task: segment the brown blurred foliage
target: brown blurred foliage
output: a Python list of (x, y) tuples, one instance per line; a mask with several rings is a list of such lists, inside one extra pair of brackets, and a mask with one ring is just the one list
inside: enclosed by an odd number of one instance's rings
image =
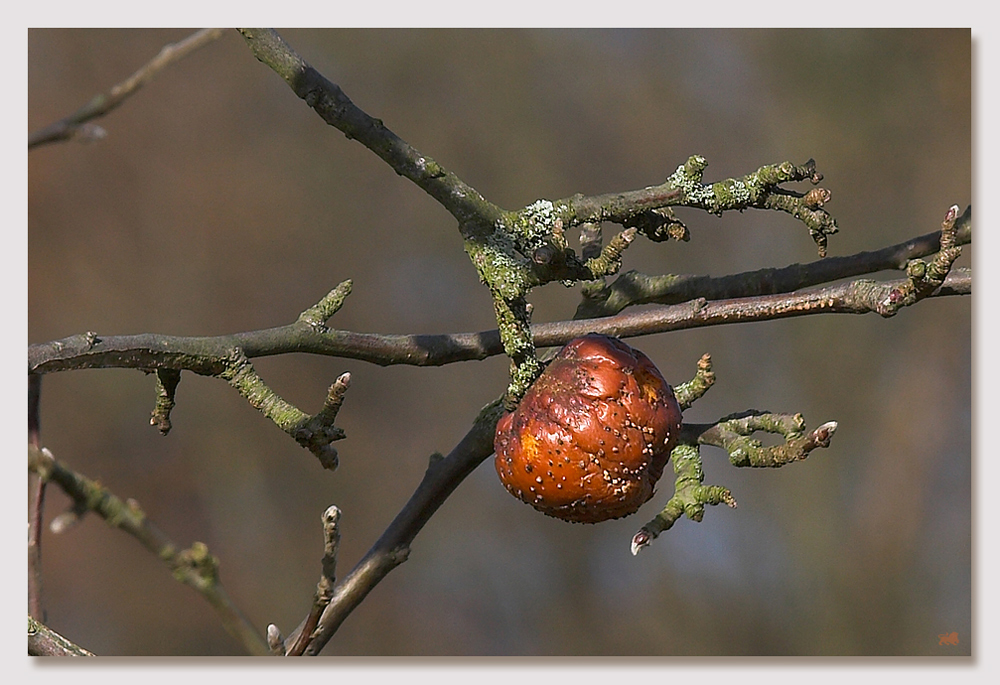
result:
[[(893, 318), (829, 316), (706, 329), (631, 339), (673, 384), (690, 379), (700, 354), (711, 352), (719, 382), (684, 418), (701, 422), (747, 408), (804, 412), (811, 427), (833, 419), (841, 424), (830, 448), (778, 471), (735, 470), (721, 451), (704, 449), (707, 482), (731, 487), (740, 509), (711, 508), (700, 525), (684, 519), (636, 558), (629, 554), (629, 538), (670, 496), (669, 478), (636, 516), (595, 526), (573, 525), (541, 515), (508, 495), (487, 462), (463, 484), (416, 539), (410, 559), (373, 591), (324, 651), (342, 655), (897, 655), (971, 653), (971, 308), (970, 297), (925, 301)], [(371, 115), (501, 205), (513, 209), (543, 198), (626, 190), (659, 183), (692, 153), (708, 158), (707, 181), (743, 174), (765, 163), (816, 159), (842, 232), (829, 241), (832, 256), (877, 248), (938, 229), (947, 207), (971, 203), (971, 44), (968, 30), (285, 30), (282, 36)], [(220, 334), (288, 323), (344, 278), (354, 279), (354, 291), (331, 325), (350, 330), (401, 333), (476, 331), (495, 327), (490, 299), (464, 254), (452, 216), (364, 148), (325, 125), (231, 33), (166, 70), (100, 124), (109, 136), (96, 144), (65, 143), (36, 149), (29, 156), (29, 343), (80, 333)], [(334, 358), (287, 356), (255, 364), (274, 389), (306, 411), (318, 410), (327, 386), (346, 369), (354, 378), (338, 423), (347, 431), (333, 475), (220, 381), (184, 374), (168, 438), (149, 426), (153, 380), (134, 371), (100, 370), (49, 375), (42, 383), (42, 442), (61, 460), (139, 503), (181, 545), (202, 539), (221, 560), (222, 582), (261, 631), (272, 621), (287, 633), (305, 614), (320, 571), (322, 511), (332, 503), (342, 509), (341, 573), (361, 557), (413, 491), (432, 452), (452, 449), (482, 407), (506, 387), (505, 358), (428, 369), (375, 366)], [(51, 627), (100, 655), (238, 654), (206, 603), (130, 539), (91, 516), (68, 533), (43, 537), (44, 602)], [(30, 30), (29, 37), (29, 129), (48, 125), (130, 74), (185, 30)], [(719, 218), (681, 211), (693, 234), (690, 244), (637, 242), (625, 255), (625, 268), (654, 273), (725, 273), (815, 260), (815, 247), (802, 227), (788, 216), (753, 212)], [(536, 322), (571, 318), (580, 294), (553, 284), (532, 294)], [(67, 499), (53, 487), (46, 502), (49, 520)], [(938, 634), (958, 632), (959, 647), (939, 647)]]

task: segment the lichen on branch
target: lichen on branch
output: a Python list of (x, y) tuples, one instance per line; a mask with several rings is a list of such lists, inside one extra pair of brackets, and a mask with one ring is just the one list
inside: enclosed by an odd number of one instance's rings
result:
[(929, 263), (917, 258), (909, 261), (906, 266), (907, 282), (903, 285), (889, 290), (885, 297), (877, 300), (876, 311), (885, 317), (893, 316), (902, 308), (913, 304), (925, 298), (941, 287), (951, 270), (953, 264), (963, 251), (957, 245), (957, 236), (959, 213), (959, 207), (955, 204), (947, 210), (942, 225), (940, 237), (940, 250)]
[(676, 206), (698, 207), (719, 216), (725, 211), (751, 208), (779, 210), (789, 213), (806, 225), (819, 249), (820, 256), (826, 256), (827, 236), (837, 232), (836, 221), (822, 207), (830, 198), (830, 191), (823, 189), (815, 189), (807, 193), (801, 193), (779, 187), (783, 183), (807, 180), (816, 185), (824, 178), (816, 171), (815, 162), (811, 159), (801, 166), (788, 162), (762, 166), (756, 171), (740, 178), (728, 179), (710, 184), (702, 184), (702, 177), (708, 162), (703, 157), (696, 155), (691, 157), (667, 179), (667, 184), (683, 191), (682, 195), (671, 205)]
[(325, 324), (343, 305), (346, 299), (350, 295), (353, 285), (353, 281), (349, 279), (342, 282), (325, 296), (316, 304), (302, 312), (298, 318), (298, 322), (306, 324), (319, 331), (326, 332)]
[(541, 371), (531, 333), (531, 308), (525, 297), (533, 288), (555, 281), (570, 285), (580, 281), (589, 281), (617, 272), (621, 265), (621, 255), (636, 236), (636, 229), (628, 229), (618, 234), (593, 257), (582, 261), (568, 245), (562, 219), (555, 215), (552, 202), (540, 200), (517, 212), (507, 212), (495, 222), (492, 232), (486, 235), (470, 232), (465, 241), (465, 248), (482, 281), (489, 289), (493, 299), (500, 337), (505, 353), (511, 359), (511, 379), (505, 404), (512, 409)]
[[(647, 546), (664, 531), (672, 527), (682, 515), (699, 523), (704, 515), (705, 507), (724, 503), (735, 509), (737, 502), (728, 488), (716, 485), (706, 486), (700, 451), (702, 445), (718, 446), (726, 450), (733, 465), (739, 467), (777, 467), (806, 458), (810, 452), (819, 447), (828, 447), (837, 426), (837, 422), (829, 422), (806, 434), (806, 422), (801, 414), (779, 414), (750, 410), (722, 418), (711, 424), (682, 424), (679, 444), (671, 453), (670, 457), (676, 477), (673, 494), (660, 512), (634, 535), (631, 541), (632, 555)], [(715, 376), (711, 368), (711, 357), (706, 354), (699, 360), (695, 378), (676, 387), (675, 394), (682, 409), (686, 410), (714, 384)], [(780, 435), (785, 439), (781, 445), (766, 446), (751, 437), (756, 432), (766, 432)]]
[[(634, 271), (625, 272), (608, 285), (598, 282), (583, 288), (583, 298), (577, 309), (576, 318), (590, 318), (611, 316), (630, 306), (645, 304), (675, 304), (701, 297), (711, 301), (787, 293), (840, 279), (887, 270), (904, 270), (909, 262), (941, 251), (942, 231), (935, 231), (892, 245), (851, 255), (826, 257), (806, 264), (794, 264), (780, 268), (768, 268), (717, 277), (689, 274), (648, 275)], [(955, 222), (955, 246), (972, 243), (971, 209), (970, 205)]]
[(339, 462), (337, 450), (330, 444), (345, 437), (344, 431), (333, 424), (350, 383), (350, 373), (343, 373), (330, 388), (323, 408), (315, 415), (306, 414), (280, 397), (261, 379), (242, 350), (235, 348), (231, 353), (225, 369), (219, 376), (230, 383), (249, 403), (316, 456), (324, 469), (335, 470)]
[[(622, 265), (622, 253), (640, 232), (655, 241), (667, 235), (684, 240), (689, 233), (670, 210), (677, 205), (696, 208), (716, 214), (753, 207), (786, 211), (805, 223), (825, 256), (827, 236), (837, 231), (835, 220), (821, 208), (829, 198), (829, 191), (820, 188), (802, 194), (782, 188), (781, 183), (808, 180), (815, 184), (822, 179), (811, 159), (803, 165), (785, 163), (765, 166), (746, 176), (705, 185), (701, 180), (707, 163), (703, 157), (692, 156), (671, 175), (663, 185), (635, 191), (593, 197), (575, 196), (559, 201), (539, 200), (516, 212), (506, 212), (496, 220), (489, 236), (466, 231), (466, 249), (484, 283), (504, 306), (498, 306), (498, 323), (505, 351), (512, 360), (512, 380), (507, 392), (512, 401), (517, 401), (541, 370), (535, 360), (528, 311), (520, 304), (532, 288), (557, 280), (567, 285), (584, 281), (590, 290), (600, 292), (599, 279), (617, 273)], [(600, 237), (593, 227), (599, 221), (613, 221), (627, 227), (597, 253)], [(578, 226), (581, 230), (581, 241), (592, 256), (583, 260), (568, 246), (565, 231)], [(512, 322), (504, 313), (525, 311)]]
[(704, 354), (699, 360), (695, 377), (690, 381), (680, 384), (674, 388), (674, 394), (682, 411), (687, 409), (698, 399), (703, 396), (714, 383), (716, 378), (712, 368), (711, 355)]
[(685, 240), (690, 236), (687, 227), (671, 212), (674, 207), (689, 207), (720, 215), (726, 211), (740, 211), (750, 208), (778, 210), (791, 214), (806, 225), (819, 248), (821, 256), (825, 255), (827, 236), (837, 232), (836, 220), (824, 210), (823, 205), (831, 198), (828, 190), (818, 188), (802, 193), (781, 187), (782, 183), (807, 181), (817, 185), (822, 179), (811, 159), (801, 166), (788, 162), (763, 166), (748, 175), (707, 184), (703, 182), (703, 174), (708, 164), (704, 157), (694, 154), (660, 185), (632, 191), (587, 197), (578, 195), (553, 203), (557, 215), (568, 227), (590, 222), (609, 221), (636, 228), (649, 238), (657, 242), (668, 239)]
[(704, 476), (698, 446), (681, 444), (671, 452), (671, 459), (676, 477), (674, 494), (668, 501), (661, 512), (637, 532), (633, 537), (631, 543), (631, 551), (634, 556), (661, 533), (669, 528), (683, 515), (697, 522), (702, 520), (705, 506), (724, 503), (732, 508), (736, 508), (736, 502), (729, 489), (719, 486), (703, 486)]
[[(703, 185), (702, 176), (707, 163), (702, 156), (692, 156), (661, 185), (628, 192), (591, 197), (578, 196), (556, 201), (541, 199), (517, 211), (506, 211), (485, 199), (479, 192), (398, 137), (381, 122), (357, 107), (341, 89), (315, 70), (272, 29), (239, 29), (254, 55), (281, 76), (297, 94), (328, 123), (369, 148), (401, 175), (412, 180), (456, 217), (467, 253), (493, 298), (501, 341), (512, 367), (505, 405), (514, 405), (541, 371), (531, 333), (530, 308), (525, 298), (533, 288), (556, 280), (568, 285), (583, 281), (588, 283), (618, 272), (623, 252), (641, 230), (655, 241), (663, 234), (684, 238), (688, 231), (669, 211), (676, 206), (694, 207), (714, 213), (755, 207), (789, 212), (808, 225), (823, 255), (827, 236), (836, 231), (836, 223), (820, 206), (830, 197), (827, 191), (803, 194), (780, 188), (782, 183), (807, 179), (817, 184), (821, 178), (811, 160), (803, 165), (785, 163), (763, 167), (743, 177)], [(579, 226), (585, 231), (602, 220), (620, 223), (626, 228), (598, 252), (592, 240), (583, 259), (568, 247), (564, 231)]]
[[(811, 451), (819, 447), (828, 447), (837, 426), (837, 422), (829, 422), (806, 434), (805, 418), (800, 414), (777, 414), (751, 410), (723, 418), (709, 427), (689, 426), (686, 435), (696, 434), (696, 444), (717, 446), (727, 451), (733, 465), (739, 467), (779, 467), (792, 462), (805, 459)], [(765, 446), (760, 441), (749, 437), (757, 431), (781, 435), (785, 441), (779, 445)]]

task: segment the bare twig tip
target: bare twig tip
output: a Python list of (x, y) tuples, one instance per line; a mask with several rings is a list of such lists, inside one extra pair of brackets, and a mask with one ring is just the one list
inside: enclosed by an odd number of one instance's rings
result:
[(77, 524), (82, 518), (78, 511), (71, 509), (55, 517), (51, 522), (49, 527), (52, 534), (61, 534), (69, 530)]
[(338, 523), (341, 515), (340, 509), (336, 505), (332, 505), (324, 511), (322, 519), (324, 524), (329, 525), (334, 525)]
[(644, 529), (642, 529), (633, 536), (630, 547), (632, 555), (636, 556), (641, 549), (649, 545), (653, 537)]
[(815, 446), (825, 448), (829, 446), (830, 441), (838, 426), (837, 422), (832, 421), (824, 424), (817, 428), (812, 434)]
[(284, 639), (280, 631), (274, 623), (267, 625), (266, 634), (268, 646), (272, 652), (272, 653), (283, 656), (285, 654), (284, 645)]

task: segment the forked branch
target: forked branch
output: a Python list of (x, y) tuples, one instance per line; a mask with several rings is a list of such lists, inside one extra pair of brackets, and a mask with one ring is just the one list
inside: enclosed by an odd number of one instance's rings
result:
[[(512, 364), (505, 405), (512, 408), (541, 371), (531, 325), (531, 309), (525, 298), (533, 288), (558, 280), (565, 283), (588, 282), (618, 272), (622, 252), (641, 230), (654, 241), (662, 238), (661, 234), (675, 235), (677, 221), (670, 212), (674, 206), (693, 207), (716, 214), (753, 207), (788, 212), (807, 225), (823, 256), (828, 235), (837, 231), (835, 220), (822, 208), (830, 193), (820, 188), (804, 194), (781, 187), (783, 183), (807, 180), (815, 184), (822, 180), (812, 159), (800, 166), (787, 162), (763, 167), (743, 177), (704, 184), (701, 179), (708, 162), (701, 156), (692, 156), (661, 185), (628, 192), (591, 197), (579, 195), (556, 201), (541, 199), (517, 211), (504, 210), (484, 198), (479, 192), (396, 136), (378, 120), (357, 107), (338, 86), (319, 74), (272, 29), (239, 29), (254, 55), (281, 76), (296, 93), (328, 123), (369, 148), (401, 175), (416, 183), (457, 219), (466, 250), (493, 299), (500, 341)], [(586, 231), (601, 221), (613, 221), (627, 227), (602, 250), (581, 260), (568, 246), (564, 232), (579, 225)]]

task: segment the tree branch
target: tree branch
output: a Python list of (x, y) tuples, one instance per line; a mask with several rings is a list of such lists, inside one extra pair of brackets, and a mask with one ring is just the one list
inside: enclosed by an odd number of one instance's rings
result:
[(446, 458), (432, 458), (423, 479), (407, 503), (378, 540), (345, 578), (334, 589), (332, 599), (322, 614), (312, 639), (305, 651), (304, 655), (316, 655), (325, 646), (342, 623), (382, 578), (407, 558), (411, 542), (429, 519), (453, 491), (478, 465), (492, 454), (496, 424), (503, 412), (501, 400), (497, 400), (482, 410), (470, 430)]
[[(770, 268), (719, 277), (688, 275), (649, 276), (632, 270), (621, 275), (609, 286), (588, 289), (574, 318), (593, 318), (614, 315), (629, 306), (643, 304), (674, 304), (700, 298), (716, 300), (785, 293), (841, 279), (887, 270), (904, 270), (909, 261), (940, 252), (941, 231), (936, 231), (919, 237), (874, 251), (862, 252), (850, 256), (828, 257), (806, 264), (795, 264), (781, 268)], [(972, 237), (971, 222), (972, 212), (970, 205), (956, 223), (956, 245), (970, 244)]]
[[(568, 321), (539, 325), (537, 337), (539, 346), (559, 344), (589, 332), (597, 332), (622, 338), (709, 326), (763, 321), (824, 313), (851, 314), (882, 313), (885, 317), (893, 314), (883, 312), (882, 304), (892, 291), (906, 284), (907, 280), (877, 282), (872, 280), (858, 280), (841, 284), (778, 295), (742, 298), (709, 302), (701, 299), (686, 303), (597, 319)], [(972, 294), (971, 269), (955, 269), (933, 293), (933, 297)]]
[[(308, 617), (286, 641), (272, 624), (264, 641), (230, 602), (218, 581), (218, 562), (200, 542), (181, 552), (147, 520), (135, 502), (123, 503), (99, 485), (57, 463), (47, 450), (29, 446), (29, 466), (42, 480), (53, 479), (76, 501), (76, 511), (94, 510), (164, 559), (177, 578), (204, 594), (221, 615), (225, 626), (254, 653), (318, 654), (350, 613), (385, 576), (407, 558), (414, 537), (466, 476), (492, 454), (496, 422), (540, 372), (535, 346), (555, 346), (591, 331), (626, 337), (703, 326), (766, 320), (820, 313), (878, 313), (885, 317), (926, 297), (971, 293), (971, 271), (950, 272), (955, 256), (957, 207), (947, 217), (939, 241), (939, 258), (929, 265), (908, 264), (906, 280), (878, 283), (866, 280), (803, 291), (802, 287), (868, 272), (875, 258), (786, 268), (770, 285), (754, 291), (745, 283), (765, 272), (685, 283), (686, 295), (676, 283), (621, 279), (592, 299), (603, 314), (652, 298), (679, 303), (631, 314), (531, 326), (529, 290), (552, 281), (592, 281), (618, 272), (623, 251), (639, 232), (654, 240), (686, 237), (688, 231), (670, 211), (675, 206), (693, 207), (713, 213), (757, 207), (787, 212), (807, 225), (822, 255), (837, 223), (822, 209), (830, 194), (820, 187), (803, 194), (780, 187), (783, 182), (821, 181), (813, 163), (767, 165), (743, 177), (703, 185), (704, 158), (694, 155), (659, 186), (600, 196), (538, 201), (518, 211), (502, 210), (356, 106), (339, 88), (316, 71), (271, 29), (240, 29), (253, 54), (282, 77), (296, 94), (329, 124), (357, 140), (439, 202), (458, 220), (466, 251), (494, 299), (498, 330), (442, 336), (395, 336), (330, 330), (324, 322), (341, 306), (351, 286), (348, 281), (286, 326), (225, 336), (192, 338), (152, 335), (98, 337), (94, 332), (29, 347), (29, 374), (41, 374), (70, 369), (122, 367), (156, 371), (158, 387), (153, 421), (165, 434), (181, 370), (227, 379), (249, 402), (333, 468), (337, 454), (328, 444), (343, 434), (333, 424), (350, 380), (346, 373), (331, 386), (323, 410), (310, 417), (281, 399), (259, 379), (248, 360), (258, 356), (303, 352), (360, 359), (379, 364), (437, 365), (507, 353), (512, 363), (509, 393), (483, 409), (468, 433), (446, 458), (435, 455), (409, 501), (364, 557), (340, 583), (334, 585), (338, 510), (326, 511), (324, 567)], [(685, 426), (685, 439), (674, 458), (677, 491), (648, 534), (654, 537), (683, 513), (699, 521), (705, 504), (736, 504), (726, 488), (704, 486), (697, 444), (716, 444), (728, 450), (737, 465), (775, 466), (802, 458), (812, 449), (826, 445), (836, 425), (831, 422), (803, 437), (801, 416), (750, 414), (727, 417), (710, 426)], [(106, 96), (99, 96), (80, 111), (30, 137), (29, 147), (100, 129), (85, 127), (84, 121), (110, 111), (166, 63), (181, 56), (178, 43)], [(702, 358), (696, 379), (679, 387), (679, 398), (686, 407), (707, 391), (714, 379), (708, 356)], [(773, 430), (784, 434), (787, 444), (767, 449), (746, 438), (755, 430)], [(564, 230), (580, 225), (585, 233), (583, 260), (568, 248)], [(613, 221), (626, 227), (604, 247), (600, 247), (599, 221)]]
[(29, 615), (28, 620), (28, 656), (78, 656), (91, 657), (95, 655), (57, 633)]
[[(738, 467), (778, 467), (805, 459), (814, 449), (828, 447), (838, 424), (832, 420), (805, 434), (805, 418), (800, 414), (775, 414), (751, 410), (723, 418), (712, 424), (683, 424), (680, 443), (670, 455), (676, 477), (673, 495), (661, 511), (632, 537), (630, 548), (634, 556), (664, 531), (670, 529), (682, 515), (697, 522), (702, 520), (706, 505), (713, 506), (723, 503), (736, 509), (736, 501), (729, 489), (719, 485), (705, 486), (699, 445), (712, 445), (720, 447), (729, 452), (731, 464)], [(779, 434), (785, 439), (781, 445), (766, 446), (749, 436), (758, 431)], [(699, 362), (699, 377), (703, 372), (703, 364)]]
[[(485, 359), (503, 353), (498, 330), (442, 335), (387, 335), (333, 330), (319, 331), (296, 323), (287, 326), (215, 337), (184, 337), (149, 334), (117, 336), (76, 335), (62, 340), (28, 345), (28, 372), (39, 374), (90, 368), (178, 369), (215, 377), (223, 372), (227, 355), (238, 346), (248, 358), (293, 353), (307, 353), (361, 360), (384, 366), (400, 364), (420, 366), (437, 366), (456, 362)], [(887, 296), (893, 288), (903, 286), (907, 280), (883, 281), (861, 280), (786, 294), (727, 299), (711, 302), (701, 298), (689, 302), (601, 318), (534, 324), (530, 328), (537, 347), (559, 346), (590, 331), (624, 338), (706, 326), (752, 322), (822, 313), (864, 314), (878, 310), (878, 298)], [(929, 297), (968, 295), (972, 292), (971, 269), (955, 269)]]
[(324, 121), (340, 130), (350, 139), (355, 139), (381, 158), (400, 175), (409, 179), (438, 201), (463, 225), (470, 223), (481, 224), (484, 220), (488, 225), (499, 218), (503, 211), (482, 197), (480, 193), (430, 158), (421, 154), (385, 126), (381, 120), (372, 117), (356, 106), (338, 86), (328, 80), (305, 61), (272, 29), (239, 29), (255, 57), (276, 72)]
[(957, 223), (959, 208), (956, 204), (947, 211), (943, 221), (940, 239), (940, 250), (929, 263), (914, 258), (906, 263), (906, 270), (908, 278), (906, 283), (891, 290), (884, 299), (880, 300), (878, 312), (884, 316), (892, 316), (903, 307), (910, 306), (934, 292), (941, 286), (951, 270), (953, 264), (963, 251), (956, 244)]
[(799, 193), (781, 188), (781, 183), (807, 180), (815, 184), (823, 180), (812, 159), (799, 166), (788, 162), (764, 166), (745, 176), (707, 184), (702, 184), (702, 176), (708, 164), (704, 157), (693, 155), (662, 184), (638, 190), (590, 197), (579, 195), (554, 203), (557, 216), (568, 226), (604, 221), (637, 227), (652, 240), (657, 241), (686, 235), (686, 230), (669, 208), (681, 206), (695, 208), (719, 215), (726, 211), (741, 211), (748, 208), (769, 209), (787, 212), (805, 223), (819, 247), (821, 256), (825, 256), (826, 236), (837, 232), (836, 221), (821, 208), (830, 197), (829, 191), (818, 188), (808, 193)]
[(698, 447), (690, 444), (680, 444), (673, 451), (670, 458), (676, 478), (674, 486), (675, 491), (660, 513), (640, 529), (632, 538), (630, 548), (634, 557), (643, 548), (647, 546), (664, 531), (669, 529), (682, 515), (699, 522), (703, 519), (705, 506), (723, 503), (732, 508), (736, 508), (736, 502), (729, 490), (721, 486), (703, 486), (704, 474)]
[(190, 586), (200, 593), (218, 613), (225, 628), (234, 637), (252, 654), (265, 655), (270, 653), (267, 644), (230, 599), (220, 583), (218, 571), (218, 562), (203, 543), (195, 542), (190, 549), (180, 550), (167, 536), (148, 520), (145, 514), (134, 500), (124, 502), (98, 483), (75, 472), (55, 460), (49, 450), (28, 445), (29, 469), (44, 480), (56, 482), (76, 503), (74, 508), (81, 511), (94, 511), (110, 525), (129, 533), (167, 565), (175, 579)]
[(106, 93), (98, 94), (76, 112), (29, 135), (28, 150), (42, 145), (78, 137), (84, 140), (96, 140), (104, 137), (107, 133), (101, 127), (87, 123), (94, 119), (104, 116), (119, 106), (157, 73), (165, 67), (218, 38), (223, 33), (222, 29), (201, 29), (183, 40), (164, 46), (156, 56), (124, 81), (114, 86)]
[[(469, 185), (417, 151), (353, 103), (342, 90), (310, 66), (273, 29), (239, 29), (256, 58), (273, 69), (325, 121), (366, 146), (401, 175), (407, 177), (444, 206), (458, 220), (466, 251), (493, 297), (501, 344), (512, 365), (505, 404), (513, 407), (541, 371), (532, 334), (530, 308), (525, 298), (532, 288), (557, 280), (567, 283), (592, 280), (615, 273), (621, 267), (620, 255), (641, 228), (653, 240), (677, 233), (671, 206), (694, 207), (717, 214), (751, 207), (788, 212), (806, 224), (824, 256), (827, 236), (837, 231), (835, 220), (821, 208), (830, 193), (821, 189), (805, 194), (781, 188), (781, 183), (808, 180), (816, 184), (822, 179), (812, 159), (800, 166), (787, 162), (763, 167), (743, 177), (703, 185), (702, 176), (708, 162), (701, 156), (691, 156), (662, 185), (629, 192), (590, 197), (578, 196), (553, 202), (543, 198), (517, 211), (506, 211), (491, 203)], [(567, 245), (563, 231), (576, 225), (590, 226), (605, 219), (629, 226), (597, 256), (581, 261)]]
[(330, 386), (323, 408), (316, 415), (309, 415), (284, 400), (267, 385), (256, 372), (246, 356), (238, 347), (231, 352), (226, 368), (218, 375), (227, 381), (253, 406), (304, 447), (313, 453), (325, 469), (334, 470), (338, 467), (338, 453), (331, 443), (345, 437), (344, 431), (333, 424), (350, 384), (350, 373), (344, 373)]
[(336, 580), (336, 565), (340, 541), (339, 520), (341, 513), (337, 506), (331, 506), (323, 514), (324, 551), (321, 577), (318, 583), (310, 613), (296, 634), (291, 635), (286, 643), (291, 645), (288, 649), (286, 656), (301, 656), (312, 640), (313, 636), (322, 614), (332, 599)]

